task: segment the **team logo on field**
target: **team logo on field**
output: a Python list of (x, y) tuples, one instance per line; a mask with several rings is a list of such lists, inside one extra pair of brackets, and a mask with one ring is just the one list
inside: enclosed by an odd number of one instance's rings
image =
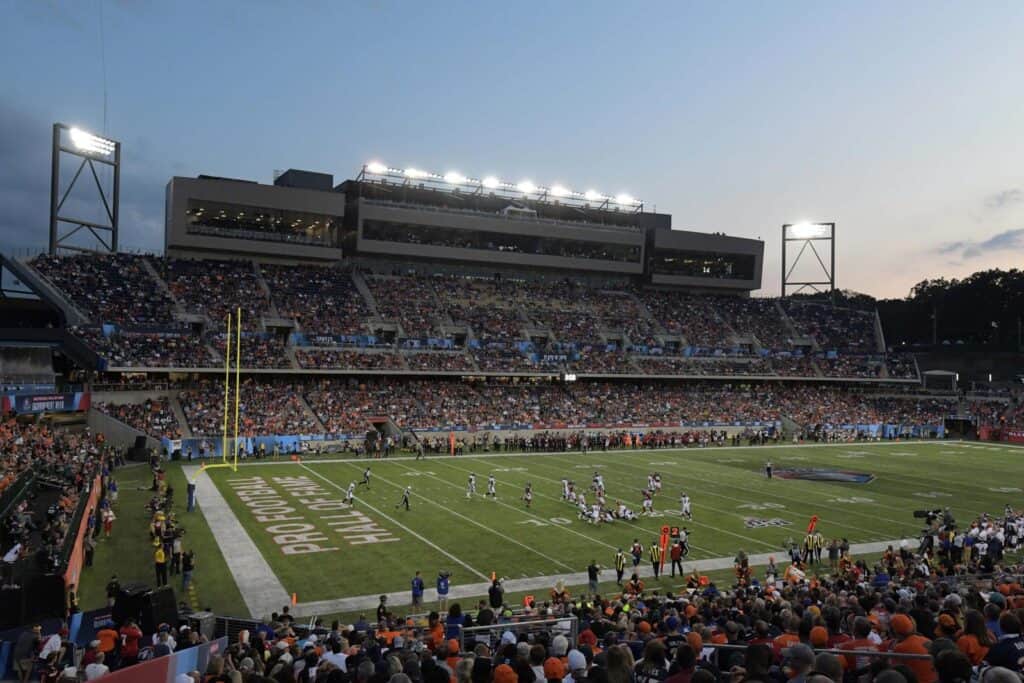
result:
[(780, 518), (764, 518), (744, 517), (744, 523), (747, 528), (754, 529), (783, 527), (792, 526), (790, 521)]
[(875, 480), (875, 475), (868, 473), (856, 472), (852, 471), (820, 468), (793, 468), (774, 471), (774, 476), (784, 479), (865, 484)]

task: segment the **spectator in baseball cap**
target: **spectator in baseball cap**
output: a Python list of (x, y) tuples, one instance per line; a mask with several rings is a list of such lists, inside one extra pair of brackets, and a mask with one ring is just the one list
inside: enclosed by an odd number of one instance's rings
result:
[[(916, 632), (916, 627), (912, 618), (905, 614), (900, 613), (893, 616), (890, 621), (890, 627), (895, 638), (895, 642), (892, 647), (893, 652), (913, 654), (930, 654), (929, 647), (930, 641)], [(922, 659), (914, 659), (906, 661), (906, 666), (917, 678), (918, 683), (935, 683), (937, 675), (930, 660)]]

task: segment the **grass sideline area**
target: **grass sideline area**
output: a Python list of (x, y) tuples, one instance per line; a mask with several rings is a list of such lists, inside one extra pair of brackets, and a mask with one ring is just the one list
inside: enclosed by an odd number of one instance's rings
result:
[[(627, 549), (635, 537), (648, 547), (664, 525), (685, 525), (691, 531), (689, 560), (733, 556), (740, 547), (750, 553), (775, 552), (781, 565), (785, 540), (802, 540), (810, 516), (819, 515), (818, 528), (827, 539), (846, 537), (852, 544), (916, 536), (922, 527), (913, 510), (949, 506), (962, 522), (983, 512), (1000, 513), (1004, 505), (1020, 499), (1017, 483), (1024, 480), (1024, 451), (999, 445), (952, 442), (905, 442), (888, 444), (859, 444), (544, 454), (437, 456), (419, 461), (408, 459), (338, 461), (325, 457), (298, 462), (249, 462), (235, 471), (211, 470), (208, 474), (289, 595), (296, 592), (300, 603), (407, 590), (414, 571), (419, 568), (429, 589), (439, 569), (451, 570), (453, 585), (482, 583), (493, 571), (507, 578), (537, 577), (543, 588), (508, 594), (511, 603), (530, 593), (543, 600), (551, 586), (542, 577), (584, 570), (592, 559), (610, 568), (616, 547)], [(200, 560), (196, 575), (199, 603), (226, 615), (245, 616), (244, 603), (202, 516), (183, 513), (185, 480), (177, 463), (168, 466), (177, 495), (176, 507)], [(654, 498), (657, 516), (594, 526), (578, 520), (574, 507), (560, 500), (562, 476), (575, 480), (578, 490), (588, 489), (595, 468), (604, 475), (610, 505), (620, 499), (637, 513), (649, 471), (662, 474), (663, 491)], [(139, 511), (131, 520), (121, 516), (110, 544), (115, 554), (148, 552), (131, 575), (122, 567), (121, 579), (152, 581), (143, 508), (150, 495), (123, 484), (119, 509)], [(114, 562), (100, 543), (96, 563), (83, 580), (83, 606), (95, 607)], [(779, 470), (821, 469), (874, 475), (866, 483), (781, 478)], [(366, 464), (373, 469), (370, 489), (359, 485), (354, 512), (339, 504), (350, 481), (359, 481)], [(282, 522), (258, 507), (269, 493), (286, 505)], [(680, 520), (678, 498), (682, 489), (692, 498), (694, 521)], [(649, 589), (676, 590), (682, 580), (645, 580)], [(485, 500), (487, 475), (493, 473), (498, 483), (498, 500)], [(405, 485), (412, 485), (412, 510), (396, 509)], [(466, 500), (466, 481), (470, 471), (477, 475), (477, 497)], [(520, 498), (527, 480), (533, 483), (534, 499), (529, 510)], [(359, 611), (325, 612), (323, 616), (354, 620)], [(602, 590), (614, 590), (614, 572), (603, 574)], [(762, 469), (770, 459), (777, 477), (767, 482)], [(730, 585), (730, 571), (710, 573), (713, 579)], [(476, 599), (463, 599), (463, 608), (475, 605)], [(285, 554), (287, 544), (302, 551)], [(138, 542), (124, 541), (128, 531)], [(584, 586), (569, 586), (576, 595)]]
[[(118, 502), (114, 512), (117, 516), (111, 538), (98, 540), (92, 567), (84, 567), (80, 581), (80, 602), (85, 611), (101, 607), (106, 602), (106, 586), (112, 574), (117, 574), (122, 585), (131, 582), (141, 582), (155, 587), (155, 572), (152, 558), (153, 548), (149, 541), (149, 516), (146, 506), (153, 494), (149, 489), (152, 480), (149, 468), (146, 464), (131, 464), (114, 472), (119, 485)], [(217, 543), (200, 511), (186, 513), (186, 480), (180, 466), (170, 463), (167, 469), (168, 481), (174, 489), (174, 514), (187, 531), (183, 539), (185, 549), (193, 549), (196, 554), (196, 565), (190, 595), (182, 596), (180, 576), (170, 577), (178, 601), (186, 600), (195, 610), (209, 607), (218, 613), (234, 615), (240, 614), (241, 596)]]

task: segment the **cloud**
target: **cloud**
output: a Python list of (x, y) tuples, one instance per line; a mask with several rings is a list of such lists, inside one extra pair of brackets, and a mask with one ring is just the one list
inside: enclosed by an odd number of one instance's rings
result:
[[(0, 251), (22, 253), (45, 249), (48, 242), (50, 178), (50, 154), (52, 121), (42, 116), (35, 116), (0, 99), (0, 129), (5, 133), (0, 138), (0, 190)], [(168, 178), (159, 169), (169, 163), (146, 152), (140, 157), (139, 152), (150, 149), (144, 140), (125, 142), (134, 149), (130, 161), (125, 161), (122, 169), (120, 243), (125, 248), (158, 250), (162, 244), (164, 201), (164, 186)], [(91, 180), (83, 174), (67, 203), (63, 213), (86, 218), (97, 209), (88, 199), (95, 196)], [(74, 169), (72, 157), (66, 157), (64, 167), (62, 188), (66, 188)], [(78, 212), (81, 207), (86, 213)]]
[(1011, 188), (991, 195), (985, 199), (985, 205), (987, 209), (995, 210), (1002, 209), (1019, 203), (1024, 202), (1024, 191), (1018, 188)]
[(983, 241), (966, 240), (950, 242), (938, 246), (935, 250), (938, 254), (947, 255), (958, 254), (961, 261), (977, 258), (984, 255), (1009, 251), (1024, 251), (1024, 228), (1003, 231)]

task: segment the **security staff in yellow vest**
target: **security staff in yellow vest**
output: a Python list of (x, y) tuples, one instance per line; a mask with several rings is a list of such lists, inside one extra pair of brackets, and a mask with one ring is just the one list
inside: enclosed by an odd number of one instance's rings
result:
[(626, 565), (626, 556), (621, 547), (619, 548), (615, 556), (616, 582), (621, 587)]
[(657, 540), (651, 544), (650, 551), (650, 558), (652, 563), (654, 575), (656, 579), (660, 576), (661, 565), (663, 557), (663, 551)]

